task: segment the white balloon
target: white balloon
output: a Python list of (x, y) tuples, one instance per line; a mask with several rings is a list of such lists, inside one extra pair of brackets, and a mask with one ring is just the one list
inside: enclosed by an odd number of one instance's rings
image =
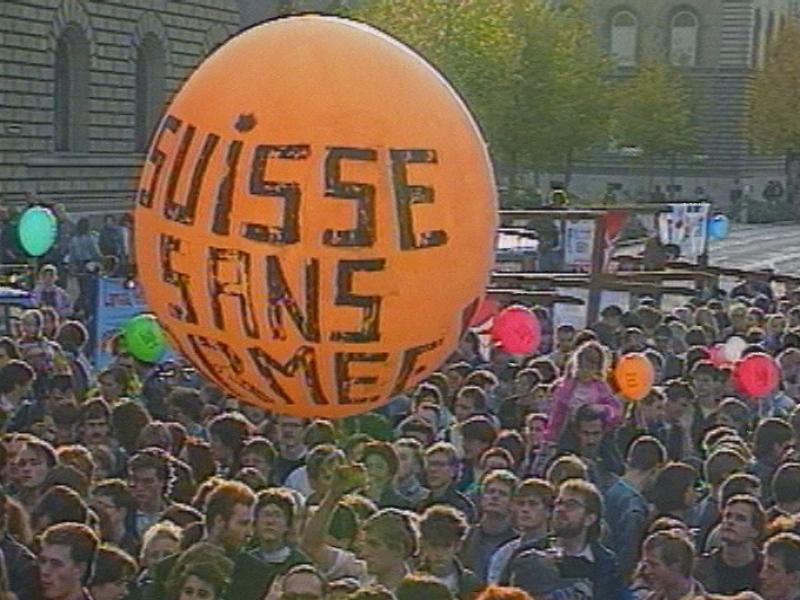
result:
[(734, 362), (740, 359), (744, 351), (747, 346), (747, 342), (742, 338), (738, 336), (733, 336), (726, 341), (723, 350), (723, 355), (726, 360), (730, 362)]

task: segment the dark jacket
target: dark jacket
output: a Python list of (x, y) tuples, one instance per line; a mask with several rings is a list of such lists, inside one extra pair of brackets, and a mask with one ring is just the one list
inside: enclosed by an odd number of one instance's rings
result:
[(434, 505), (442, 504), (452, 506), (464, 514), (468, 522), (474, 523), (476, 519), (476, 510), (474, 504), (463, 494), (456, 490), (455, 485), (451, 485), (442, 497), (437, 499), (431, 495), (416, 509), (420, 514), (427, 508)]
[(3, 553), (10, 589), (21, 600), (40, 600), (42, 596), (39, 577), (39, 570), (36, 558), (32, 552), (8, 534), (0, 542), (0, 549)]
[(561, 556), (554, 558), (549, 553), (536, 550), (530, 550), (521, 554), (514, 559), (511, 568), (511, 585), (521, 587), (536, 597), (544, 597), (561, 591), (563, 597), (570, 598), (586, 597), (586, 586), (588, 582), (591, 586), (593, 600), (621, 600), (627, 596), (616, 555), (610, 550), (598, 542), (591, 542), (590, 546), (594, 559), (593, 563), (581, 557)]
[[(245, 551), (229, 556), (234, 563), (234, 569), (230, 582), (223, 596), (223, 600), (261, 600), (267, 592), (271, 581), (270, 576), (274, 577), (274, 573), (260, 560), (250, 553)], [(161, 560), (154, 566), (151, 580), (145, 583), (140, 595), (141, 600), (164, 600), (169, 597), (166, 584), (172, 570), (181, 553), (176, 553)]]

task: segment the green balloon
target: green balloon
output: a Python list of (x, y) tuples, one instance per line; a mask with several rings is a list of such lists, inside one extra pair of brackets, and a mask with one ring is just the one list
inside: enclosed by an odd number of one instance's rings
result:
[(159, 361), (166, 351), (166, 344), (163, 332), (155, 317), (149, 314), (143, 314), (135, 317), (127, 322), (123, 330), (124, 341), (129, 352), (137, 359), (149, 363), (154, 363)]
[(56, 241), (58, 229), (58, 221), (52, 210), (44, 206), (32, 206), (25, 210), (20, 217), (17, 227), (18, 238), (22, 250), (31, 257), (40, 257), (49, 251)]

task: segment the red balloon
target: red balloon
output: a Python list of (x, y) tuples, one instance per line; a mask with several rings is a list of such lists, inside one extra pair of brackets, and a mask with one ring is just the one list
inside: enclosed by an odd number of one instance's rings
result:
[(497, 301), (484, 297), (481, 301), (475, 313), (470, 322), (470, 327), (476, 327), (482, 325), (488, 321), (488, 320), (497, 315), (500, 310), (500, 306)]
[(746, 396), (753, 398), (765, 397), (777, 388), (780, 380), (780, 370), (774, 359), (769, 355), (762, 353), (754, 353), (746, 356), (736, 364), (733, 374), (733, 382), (736, 390)]
[(512, 354), (526, 354), (534, 352), (539, 346), (541, 339), (541, 326), (536, 316), (528, 309), (522, 306), (511, 306), (501, 311), (494, 319), (491, 334), (492, 339), (500, 349)]

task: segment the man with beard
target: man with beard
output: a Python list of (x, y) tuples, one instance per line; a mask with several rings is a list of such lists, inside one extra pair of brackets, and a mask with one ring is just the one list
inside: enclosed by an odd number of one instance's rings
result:
[[(206, 537), (203, 541), (221, 548), (234, 564), (234, 570), (224, 596), (228, 600), (261, 600), (268, 591), (267, 577), (269, 570), (262, 561), (245, 549), (253, 530), (256, 496), (248, 486), (235, 481), (225, 481), (218, 484), (208, 495), (204, 512)], [(180, 555), (175, 554), (164, 559), (155, 565), (153, 580), (144, 591), (141, 597), (145, 600), (162, 600), (168, 597), (166, 590), (167, 579)]]
[(509, 567), (514, 558), (525, 551), (532, 549), (544, 550), (549, 547), (548, 528), (555, 494), (552, 484), (542, 479), (531, 478), (524, 481), (518, 486), (513, 495), (511, 509), (515, 527), (520, 535), (499, 548), (492, 556), (489, 566), (487, 579), (488, 583), (506, 585), (510, 574)]
[[(624, 597), (624, 585), (616, 555), (599, 541), (603, 511), (602, 497), (595, 486), (583, 480), (571, 479), (561, 485), (554, 506), (552, 529), (556, 538), (553, 549), (548, 551), (530, 550), (519, 555), (511, 565), (510, 583), (523, 588), (534, 596), (560, 592), (570, 598), (585, 597), (590, 586), (593, 600), (617, 600)], [(558, 574), (552, 573), (554, 566)]]
[(720, 530), (721, 548), (701, 557), (696, 565), (695, 576), (706, 588), (709, 592), (729, 594), (758, 589), (762, 558), (758, 545), (763, 533), (765, 524), (765, 513), (760, 503), (756, 498), (746, 495), (736, 495), (729, 499), (724, 506)]
[(595, 486), (602, 492), (606, 490), (616, 481), (623, 470), (622, 460), (616, 447), (607, 436), (607, 426), (605, 422), (605, 414), (600, 406), (585, 404), (578, 408), (567, 432), (562, 436), (561, 449), (568, 453), (577, 454), (588, 467), (590, 479)]
[(800, 536), (793, 533), (780, 533), (769, 539), (765, 546), (764, 561), (760, 575), (761, 591), (766, 600), (800, 600)]
[(93, 531), (85, 525), (76, 523), (61, 523), (48, 528), (43, 534), (39, 553), (40, 579), (43, 595), (46, 600), (92, 600), (90, 594), (84, 587), (90, 577), (99, 542)]

